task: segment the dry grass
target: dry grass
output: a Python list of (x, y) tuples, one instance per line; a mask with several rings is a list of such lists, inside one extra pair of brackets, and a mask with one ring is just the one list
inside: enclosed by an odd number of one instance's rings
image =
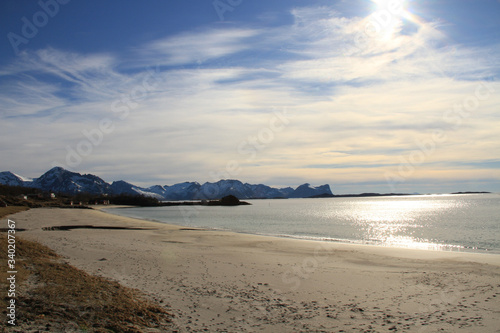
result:
[[(124, 287), (117, 283), (100, 277), (92, 276), (62, 261), (60, 257), (50, 249), (38, 243), (21, 239), (16, 235), (16, 306), (17, 328), (9, 331), (20, 332), (54, 331), (75, 332), (114, 332), (175, 331), (171, 320), (172, 316), (163, 307), (144, 298), (138, 291)], [(0, 277), (0, 287), (3, 291), (0, 300), (4, 323), (6, 318), (7, 292), (7, 264), (6, 259), (2, 254)], [(3, 233), (0, 237), (0, 251), (7, 253), (7, 235)]]
[(0, 218), (3, 218), (9, 215), (14, 214), (19, 212), (24, 211), (29, 209), (29, 207), (21, 206), (9, 206), (7, 207), (0, 207)]

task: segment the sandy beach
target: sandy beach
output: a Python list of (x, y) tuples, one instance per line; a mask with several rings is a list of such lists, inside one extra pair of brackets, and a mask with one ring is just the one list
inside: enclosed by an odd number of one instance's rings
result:
[[(18, 236), (43, 243), (65, 257), (68, 263), (93, 274), (113, 279), (126, 286), (141, 290), (163, 304), (176, 315), (175, 322), (181, 332), (388, 332), (500, 332), (500, 255), (440, 252), (351, 245), (279, 238), (188, 228), (116, 216), (96, 210), (38, 208), (16, 214), (8, 217), (16, 221), (17, 228), (27, 229)], [(59, 226), (91, 226), (103, 228), (76, 227), (58, 231)]]

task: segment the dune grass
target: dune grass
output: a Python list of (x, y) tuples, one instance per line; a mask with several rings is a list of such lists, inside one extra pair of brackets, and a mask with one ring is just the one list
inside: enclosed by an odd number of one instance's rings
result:
[(29, 207), (21, 206), (9, 206), (7, 207), (0, 207), (0, 218), (3, 218), (9, 215), (14, 214), (19, 212), (24, 211), (29, 209)]
[[(118, 283), (101, 277), (93, 276), (66, 263), (51, 249), (36, 242), (26, 240), (19, 236), (19, 231), (16, 235), (16, 318), (17, 326), (14, 331), (19, 332), (35, 332), (41, 330), (76, 332), (167, 332), (175, 331), (172, 321), (173, 316), (158, 304), (146, 299), (139, 291), (122, 286)], [(7, 296), (7, 257), (1, 255), (0, 288), (1, 292), (0, 305), (2, 309), (2, 322), (7, 323), (6, 305), (9, 300)], [(7, 233), (2, 232), (0, 236), (0, 251), (7, 254)], [(0, 214), (5, 214), (5, 209), (0, 209)]]

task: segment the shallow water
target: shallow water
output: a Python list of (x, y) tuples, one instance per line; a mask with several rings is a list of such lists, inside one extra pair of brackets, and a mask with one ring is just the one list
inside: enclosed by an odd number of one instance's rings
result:
[(107, 209), (110, 213), (126, 216), (192, 227), (209, 228), (255, 234), (373, 245), (438, 250), (461, 251), (500, 254), (500, 194), (468, 194), (466, 195), (437, 195), (390, 197), (267, 200), (246, 200), (253, 204), (249, 206), (225, 207), (188, 206), (141, 208)]

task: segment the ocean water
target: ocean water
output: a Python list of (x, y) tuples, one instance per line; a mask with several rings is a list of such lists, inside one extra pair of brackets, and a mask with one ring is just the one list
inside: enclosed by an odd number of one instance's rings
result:
[(227, 207), (187, 206), (143, 208), (118, 208), (105, 210), (114, 214), (185, 226), (235, 231), (236, 232), (315, 240), (434, 250), (474, 252), (500, 254), (500, 194), (467, 194), (463, 195), (433, 195), (394, 197), (298, 199), (276, 200), (245, 200), (253, 204), (248, 206)]

